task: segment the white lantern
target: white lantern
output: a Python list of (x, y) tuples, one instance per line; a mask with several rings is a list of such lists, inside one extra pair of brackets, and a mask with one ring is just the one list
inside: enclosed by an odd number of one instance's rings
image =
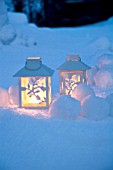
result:
[(50, 68), (41, 63), (41, 58), (39, 57), (28, 57), (26, 61), (25, 66), (14, 75), (14, 77), (19, 77), (19, 105), (20, 107), (31, 108), (48, 108), (50, 104), (52, 99), (51, 96), (51, 76), (53, 75), (54, 71)]
[(80, 57), (78, 56), (80, 55), (69, 55), (68, 57), (67, 55), (66, 62), (59, 67), (58, 68), (57, 70), (59, 70), (60, 76), (60, 93), (62, 94), (71, 95), (72, 90), (79, 84), (82, 83), (87, 83), (87, 70), (91, 69), (90, 68), (90, 67), (82, 62)]

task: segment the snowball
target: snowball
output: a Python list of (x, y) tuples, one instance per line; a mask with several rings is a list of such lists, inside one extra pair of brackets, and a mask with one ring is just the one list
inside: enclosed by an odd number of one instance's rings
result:
[(99, 87), (105, 88), (110, 87), (112, 87), (113, 85), (113, 65), (107, 65), (109, 66), (104, 66), (103, 68), (98, 71), (94, 77), (94, 81), (96, 86)]
[(8, 92), (4, 89), (0, 87), (0, 106), (8, 106), (10, 102), (9, 103), (9, 99)]
[(99, 68), (101, 68), (106, 65), (113, 64), (113, 54), (109, 54), (105, 53), (99, 57), (98, 58), (98, 62)]
[(106, 97), (108, 98), (106, 98), (110, 106), (110, 116), (112, 116), (113, 118), (113, 93), (108, 96)]
[(87, 118), (87, 119), (94, 120), (99, 120), (103, 119), (109, 115), (109, 108), (110, 108), (108, 103), (105, 99), (95, 96), (88, 96), (85, 98), (84, 99), (81, 104), (81, 115)]
[(17, 85), (11, 85), (13, 86), (9, 87), (8, 94), (9, 92), (9, 97), (11, 104), (15, 105), (19, 105), (19, 86)]
[(95, 66), (91, 67), (91, 68), (88, 72), (88, 83), (89, 85), (93, 85), (94, 83), (94, 77), (98, 70), (97, 66)]
[(51, 106), (49, 110), (49, 112), (52, 116), (63, 119), (74, 119), (79, 115), (80, 111), (80, 102), (76, 100), (75, 99), (70, 97), (71, 96), (64, 95), (62, 95), (54, 101)]
[(73, 89), (71, 96), (72, 97), (80, 101), (80, 103), (83, 99), (84, 98), (87, 96), (91, 95), (95, 95), (93, 89), (88, 85), (84, 83), (83, 84), (79, 84), (78, 86)]
[(15, 38), (16, 36), (16, 32), (14, 28), (10, 25), (7, 25), (3, 26), (0, 30), (0, 39), (3, 44), (6, 45), (10, 44)]

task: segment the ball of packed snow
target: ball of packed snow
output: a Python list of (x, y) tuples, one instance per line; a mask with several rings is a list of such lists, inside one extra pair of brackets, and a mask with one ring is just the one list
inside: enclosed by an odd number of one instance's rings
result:
[(28, 19), (27, 17), (24, 13), (20, 12), (22, 13), (18, 12), (8, 12), (9, 23), (12, 24), (28, 24)]
[(49, 110), (49, 113), (53, 116), (57, 118), (66, 119), (74, 119), (79, 115), (80, 111), (80, 102), (76, 100), (75, 99), (70, 97), (71, 96), (64, 95), (62, 95), (56, 99), (52, 104)]
[(10, 25), (7, 25), (3, 26), (0, 30), (0, 39), (3, 44), (6, 45), (10, 44), (15, 38), (16, 36), (16, 32), (14, 28)]
[(110, 106), (110, 116), (112, 116), (113, 118), (113, 93), (111, 94), (108, 96), (107, 96), (106, 100), (107, 100)]
[(17, 85), (11, 85), (13, 86), (9, 87), (8, 94), (9, 92), (9, 97), (11, 104), (15, 105), (19, 105), (19, 86)]
[(113, 85), (113, 65), (109, 65), (105, 67), (104, 67), (98, 71), (94, 77), (94, 81), (96, 86), (99, 87), (105, 88), (110, 87), (112, 87)]
[(9, 101), (9, 97), (8, 92), (4, 89), (0, 87), (0, 106), (8, 106), (10, 102)]
[(106, 65), (113, 64), (113, 54), (109, 54), (105, 53), (99, 57), (98, 58), (98, 62), (99, 68), (101, 68)]
[(88, 83), (89, 85), (93, 85), (94, 83), (94, 77), (98, 70), (97, 66), (92, 66), (90, 70), (88, 72)]
[(104, 99), (96, 96), (88, 96), (85, 98), (84, 99), (81, 104), (81, 115), (87, 118), (87, 119), (94, 120), (99, 120), (103, 119), (109, 115), (109, 106), (108, 102)]
[(72, 92), (71, 97), (72, 97), (80, 101), (80, 102), (87, 96), (91, 95), (95, 95), (93, 89), (88, 85), (84, 83), (82, 84), (80, 84), (72, 90)]

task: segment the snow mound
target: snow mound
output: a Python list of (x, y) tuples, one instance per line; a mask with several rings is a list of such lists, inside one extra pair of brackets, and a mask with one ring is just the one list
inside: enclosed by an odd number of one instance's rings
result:
[(4, 89), (0, 87), (0, 106), (8, 106), (9, 104), (9, 99), (8, 92)]
[(94, 77), (98, 70), (97, 66), (92, 66), (90, 70), (88, 72), (88, 83), (89, 85), (93, 85), (94, 83)]
[(109, 115), (109, 108), (110, 108), (108, 103), (105, 99), (95, 96), (88, 96), (85, 98), (84, 99), (81, 104), (81, 115), (87, 118), (87, 119), (94, 120), (101, 120), (105, 118)]
[(113, 65), (108, 65), (106, 66), (105, 66), (97, 72), (95, 76), (94, 77), (94, 81), (96, 86), (99, 87), (105, 88), (110, 87), (112, 87), (113, 85)]
[(1, 42), (5, 45), (8, 45), (15, 39), (16, 35), (16, 30), (11, 26), (13, 25), (7, 25), (3, 26), (0, 30), (0, 38)]
[(56, 99), (51, 106), (49, 110), (49, 113), (54, 117), (62, 119), (76, 119), (80, 112), (80, 102), (69, 96), (65, 95), (62, 95)]
[(99, 48), (104, 50), (105, 49), (110, 49), (111, 48), (111, 44), (110, 40), (106, 37), (99, 37), (101, 38), (96, 39), (94, 43), (93, 44), (94, 47)]
[(93, 89), (88, 85), (84, 83), (83, 84), (79, 84), (78, 86), (74, 88), (72, 92), (71, 97), (75, 98), (75, 99), (80, 101), (80, 102), (87, 96), (91, 95), (95, 95)]
[(11, 103), (11, 104), (15, 105), (19, 105), (19, 86), (17, 85), (11, 85), (13, 86), (9, 87), (8, 94), (9, 92), (9, 99)]
[(112, 116), (113, 118), (113, 93), (111, 94), (108, 96), (107, 96), (106, 100), (107, 100), (110, 106), (110, 116)]
[(113, 64), (113, 54), (109, 54), (105, 53), (99, 57), (98, 58), (98, 62), (99, 68), (103, 68), (101, 67), (111, 64)]
[(27, 16), (23, 13), (18, 12), (20, 13), (16, 12), (17, 13), (12, 12), (8, 12), (9, 23), (12, 24), (27, 24), (28, 22)]

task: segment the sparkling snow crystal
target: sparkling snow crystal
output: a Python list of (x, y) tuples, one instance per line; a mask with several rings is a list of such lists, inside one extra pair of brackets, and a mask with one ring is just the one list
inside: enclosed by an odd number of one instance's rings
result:
[(76, 100), (75, 99), (70, 97), (70, 96), (65, 95), (61, 95), (58, 99), (55, 100), (57, 101), (54, 101), (50, 108), (49, 113), (53, 116), (57, 118), (66, 119), (74, 119), (79, 115), (80, 111), (80, 102)]

